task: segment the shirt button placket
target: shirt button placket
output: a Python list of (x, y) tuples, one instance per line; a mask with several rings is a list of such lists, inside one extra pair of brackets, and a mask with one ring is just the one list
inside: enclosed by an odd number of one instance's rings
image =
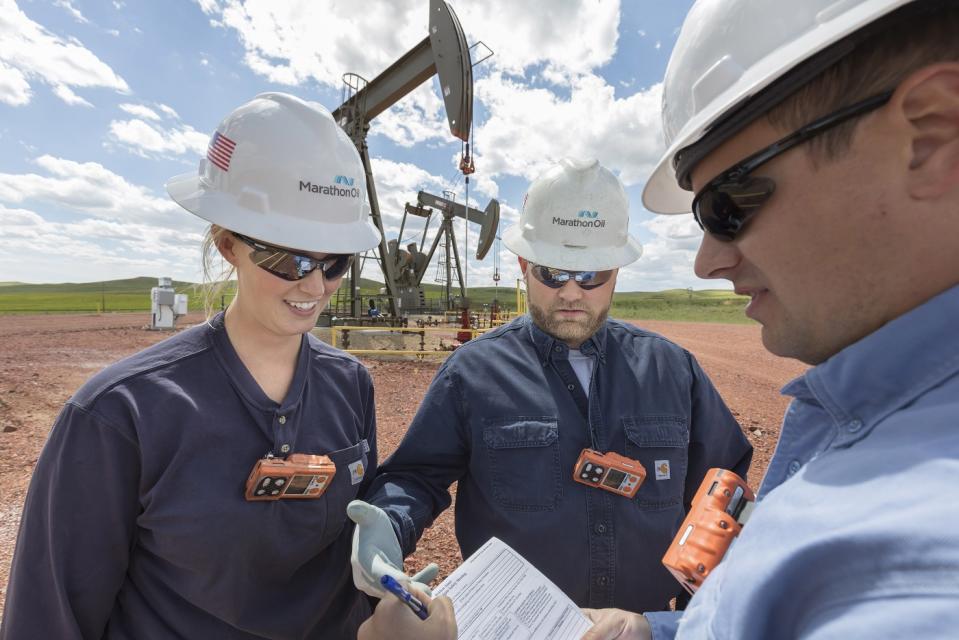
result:
[[(290, 444), (285, 443), (280, 446), (280, 453), (286, 454), (290, 452), (291, 448)], [(278, 425), (285, 425), (287, 421), (287, 417), (285, 415), (281, 415), (276, 418)]]

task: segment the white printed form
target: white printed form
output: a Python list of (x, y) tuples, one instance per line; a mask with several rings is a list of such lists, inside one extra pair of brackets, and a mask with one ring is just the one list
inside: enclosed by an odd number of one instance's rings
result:
[(577, 640), (593, 625), (567, 596), (532, 565), (506, 544), (494, 536), (441, 583), (435, 590), (435, 595), (446, 595), (453, 601), (458, 630), (458, 640)]

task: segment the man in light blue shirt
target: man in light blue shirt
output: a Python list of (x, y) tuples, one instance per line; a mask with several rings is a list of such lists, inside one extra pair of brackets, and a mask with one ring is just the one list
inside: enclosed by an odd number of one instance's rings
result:
[(692, 9), (677, 42), (664, 83), (664, 120), (669, 148), (647, 185), (643, 202), (659, 213), (690, 211), (705, 231), (695, 268), (702, 278), (726, 278), (752, 299), (745, 313), (762, 324), (762, 340), (770, 352), (816, 365), (782, 390), (793, 397), (751, 518), (718, 567), (708, 576), (685, 612), (655, 612), (642, 616), (612, 609), (588, 611), (597, 625), (585, 636), (591, 640), (651, 638), (700, 639), (955, 638), (959, 630), (959, 440), (959, 5), (955, 0), (796, 0), (784, 20), (781, 5), (763, 0), (700, 0)]

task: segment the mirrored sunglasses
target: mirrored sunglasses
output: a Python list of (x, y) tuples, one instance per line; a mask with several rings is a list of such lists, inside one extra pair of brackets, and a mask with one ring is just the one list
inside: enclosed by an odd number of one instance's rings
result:
[(250, 256), (255, 264), (273, 275), (288, 281), (297, 281), (303, 279), (315, 270), (319, 269), (327, 281), (335, 280), (343, 276), (352, 263), (353, 254), (333, 254), (320, 259), (295, 253), (285, 249), (259, 242), (241, 234), (233, 233), (234, 237), (254, 249)]
[(530, 263), (530, 270), (535, 279), (549, 288), (558, 289), (562, 287), (571, 280), (584, 290), (594, 289), (608, 282), (612, 276), (615, 270), (591, 271), (569, 271)]

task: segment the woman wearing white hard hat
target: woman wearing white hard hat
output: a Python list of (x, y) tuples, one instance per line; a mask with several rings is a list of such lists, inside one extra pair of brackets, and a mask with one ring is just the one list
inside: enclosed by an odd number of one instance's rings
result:
[(371, 610), (367, 597), (354, 589), (349, 562), (352, 526), (344, 513), (348, 502), (363, 493), (377, 465), (373, 391), (369, 373), (356, 359), (316, 340), (309, 332), (349, 266), (353, 255), (380, 242), (365, 205), (364, 171), (357, 150), (323, 107), (285, 94), (263, 94), (235, 110), (218, 127), (197, 173), (174, 178), (166, 185), (171, 196), (186, 209), (210, 222), (204, 262), (217, 253), (237, 276), (237, 295), (225, 312), (104, 370), (81, 388), (63, 409), (39, 460), (26, 503), (6, 604), (2, 638), (352, 638)]

